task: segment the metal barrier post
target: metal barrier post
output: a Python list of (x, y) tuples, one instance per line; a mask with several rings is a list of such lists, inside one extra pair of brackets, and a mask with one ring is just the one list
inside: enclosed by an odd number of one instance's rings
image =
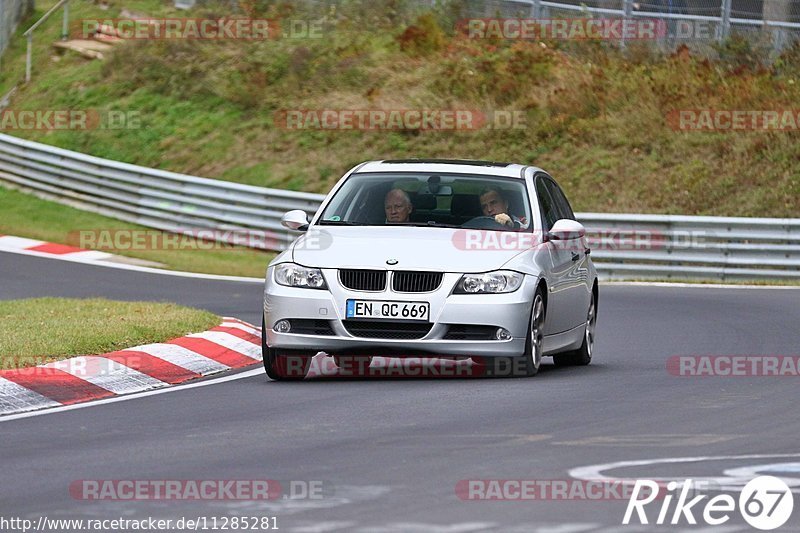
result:
[(0, 71), (2, 68), (2, 57), (5, 50), (5, 38), (6, 30), (5, 26), (7, 22), (10, 23), (10, 17), (6, 17), (5, 8), (5, 0), (0, 0)]
[(27, 38), (26, 66), (26, 75), (25, 79), (26, 83), (30, 81), (31, 77), (32, 51), (32, 47), (33, 43), (32, 41), (33, 37), (32, 33), (28, 33)]
[[(633, 0), (623, 0), (623, 9), (624, 13), (623, 18), (626, 22), (631, 19), (632, 16)], [(622, 35), (620, 42), (620, 45), (623, 49), (625, 46), (625, 33), (623, 30)]]
[(69, 1), (64, 3), (63, 9), (62, 30), (61, 38), (63, 42), (63, 40), (67, 40), (68, 36), (69, 7)]
[(68, 0), (61, 0), (53, 6), (36, 22), (22, 35), (27, 36), (26, 69), (26, 74), (25, 79), (26, 83), (30, 81), (31, 77), (32, 56), (33, 32), (42, 24), (57, 10), (63, 6), (64, 12), (62, 24), (62, 40), (66, 40), (68, 33)]
[(731, 0), (722, 0), (721, 9), (721, 28), (718, 33), (720, 43), (724, 40), (729, 36), (730, 30), (731, 6)]

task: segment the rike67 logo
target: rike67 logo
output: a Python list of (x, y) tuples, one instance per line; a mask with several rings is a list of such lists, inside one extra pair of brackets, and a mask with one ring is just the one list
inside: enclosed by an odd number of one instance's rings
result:
[[(693, 525), (698, 523), (695, 514), (701, 515), (704, 522), (713, 526), (725, 524), (737, 509), (737, 501), (730, 494), (720, 494), (710, 498), (704, 493), (689, 499), (691, 494), (695, 492), (691, 478), (681, 484), (673, 480), (666, 485), (666, 495), (663, 487), (651, 480), (636, 480), (622, 523), (628, 525), (635, 514), (640, 524), (644, 525), (649, 523), (645, 507), (656, 500), (661, 494), (659, 512), (655, 521), (657, 525), (669, 524), (676, 525), (682, 522)], [(738, 511), (747, 523), (758, 530), (773, 530), (785, 524), (791, 516), (793, 509), (793, 495), (788, 485), (780, 479), (772, 476), (759, 476), (748, 482), (743, 488), (738, 498)], [(677, 495), (677, 500), (673, 509), (671, 504)]]

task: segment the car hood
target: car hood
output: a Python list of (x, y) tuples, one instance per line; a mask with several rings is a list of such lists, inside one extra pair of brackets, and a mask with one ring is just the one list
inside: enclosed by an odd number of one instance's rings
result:
[[(520, 249), (468, 249), (464, 244), (466, 230), (451, 228), (421, 227), (384, 227), (313, 226), (292, 244), (292, 261), (305, 266), (323, 268), (365, 268), (403, 270), (428, 270), (448, 272), (483, 272), (500, 268), (513, 257), (520, 253)], [(393, 260), (398, 263), (391, 265), (386, 262)]]

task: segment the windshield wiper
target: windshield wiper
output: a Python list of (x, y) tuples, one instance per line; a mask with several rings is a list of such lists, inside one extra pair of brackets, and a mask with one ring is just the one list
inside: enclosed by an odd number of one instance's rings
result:
[(457, 224), (450, 224), (442, 223), (434, 221), (427, 221), (427, 226), (439, 227), (446, 228), (461, 228), (461, 226)]
[(322, 220), (318, 222), (318, 225), (330, 225), (351, 226), (358, 226), (363, 225), (355, 222), (338, 220)]
[(441, 223), (436, 221), (429, 221), (425, 222), (416, 222), (396, 223), (386, 224), (392, 226), (399, 226), (422, 227), (430, 227), (453, 228), (461, 228), (461, 226), (452, 224)]
[(434, 221), (420, 222), (406, 222), (377, 224), (366, 224), (349, 221), (335, 220), (321, 220), (316, 225), (358, 226), (397, 227), (430, 227), (453, 228), (461, 228), (461, 225), (447, 224)]

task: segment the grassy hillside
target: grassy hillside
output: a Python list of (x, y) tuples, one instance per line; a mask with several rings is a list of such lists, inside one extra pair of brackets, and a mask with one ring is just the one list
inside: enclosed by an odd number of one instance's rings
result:
[[(550, 171), (563, 185), (578, 211), (674, 213), (749, 216), (800, 216), (800, 132), (681, 132), (668, 127), (666, 116), (677, 109), (796, 109), (800, 100), (800, 47), (789, 51), (769, 66), (761, 66), (745, 44), (733, 41), (720, 50), (720, 60), (709, 61), (684, 51), (660, 56), (634, 44), (623, 53), (606, 43), (525, 42), (472, 40), (454, 34), (453, 22), (462, 16), (450, 9), (416, 18), (381, 9), (377, 4), (351, 3), (323, 18), (323, 38), (247, 42), (169, 40), (126, 42), (105, 62), (84, 60), (72, 55), (48, 61), (49, 50), (38, 50), (42, 60), (30, 85), (21, 88), (11, 107), (18, 109), (80, 108), (139, 111), (143, 128), (130, 130), (18, 131), (13, 134), (122, 161), (257, 185), (323, 192), (350, 166), (365, 159), (408, 157), (482, 158), (535, 164)], [(377, 109), (470, 109), (519, 111), (525, 115), (525, 128), (455, 132), (415, 130), (392, 131), (286, 130), (276, 125), (276, 115), (287, 109)], [(104, 11), (92, 4), (75, 2), (74, 17), (117, 16), (124, 5), (141, 13), (164, 15), (170, 10), (158, 1), (114, 2)], [(275, 7), (268, 1), (258, 16), (302, 19), (308, 16), (285, 4)], [(189, 16), (219, 15), (208, 7)], [(19, 48), (13, 49), (11, 62), (18, 61)]]

